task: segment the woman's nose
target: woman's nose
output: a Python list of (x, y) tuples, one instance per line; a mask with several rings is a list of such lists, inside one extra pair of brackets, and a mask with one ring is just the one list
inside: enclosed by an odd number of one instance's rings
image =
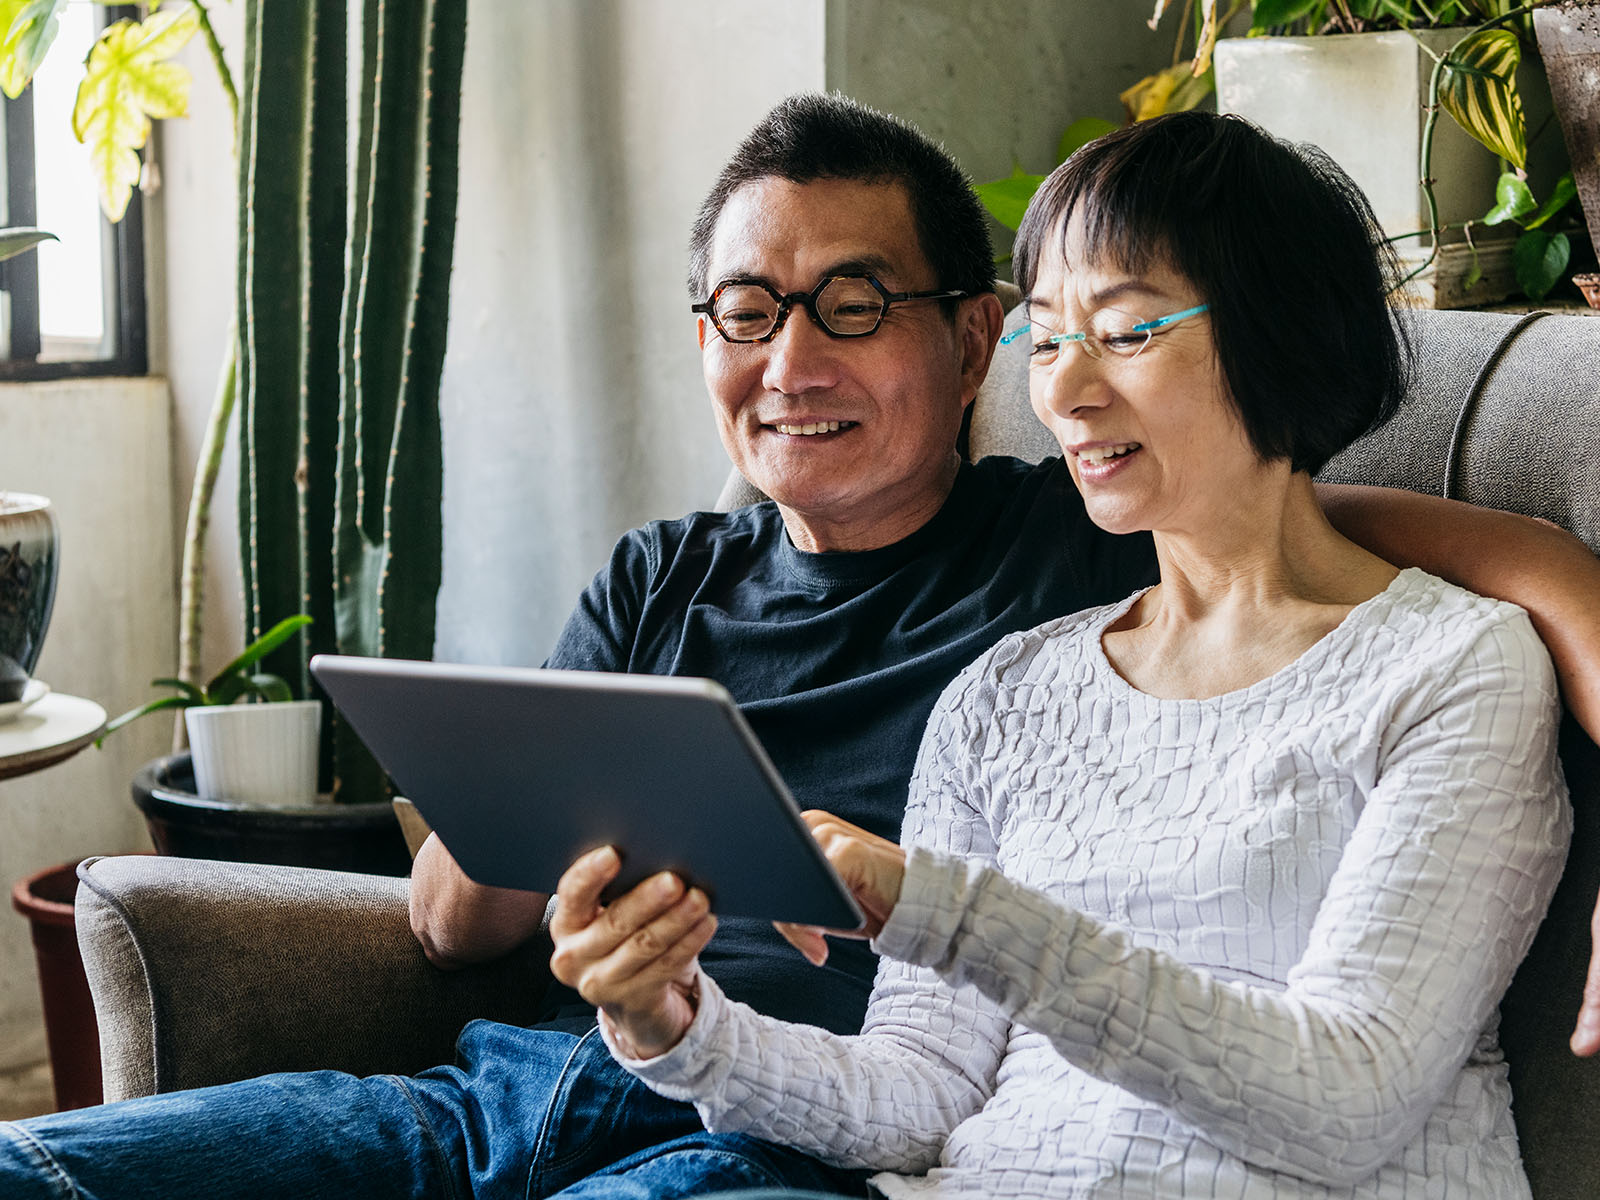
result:
[(1087, 407), (1103, 407), (1110, 399), (1103, 360), (1092, 357), (1079, 343), (1066, 343), (1060, 347), (1055, 361), (1046, 368), (1031, 372), (1032, 394), (1035, 407), (1041, 417), (1048, 415), (1065, 418)]

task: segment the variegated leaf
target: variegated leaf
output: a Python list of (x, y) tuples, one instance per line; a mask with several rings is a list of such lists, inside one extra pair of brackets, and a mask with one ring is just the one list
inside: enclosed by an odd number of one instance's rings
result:
[(1515, 75), (1521, 60), (1521, 46), (1515, 34), (1501, 28), (1473, 33), (1451, 50), (1446, 59), (1440, 95), (1441, 106), (1464, 130), (1496, 154), (1522, 170), (1526, 163), (1525, 123), (1520, 99), (1515, 84)]
[(31, 80), (56, 37), (59, 29), (59, 15), (68, 0), (0, 0), (0, 29), (5, 29), (4, 40), (0, 44), (0, 90), (11, 99), (18, 98)]
[(144, 145), (152, 119), (186, 115), (191, 75), (182, 65), (166, 61), (192, 37), (199, 27), (198, 14), (191, 4), (179, 8), (157, 12), (141, 23), (125, 20), (108, 27), (91, 50), (72, 114), (73, 132), (89, 149), (103, 209), (112, 221), (120, 220), (141, 172), (137, 150)]

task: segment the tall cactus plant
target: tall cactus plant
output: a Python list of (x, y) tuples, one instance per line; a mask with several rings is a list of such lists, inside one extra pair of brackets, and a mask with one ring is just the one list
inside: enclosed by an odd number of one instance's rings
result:
[[(431, 657), (441, 568), (441, 444), (438, 399), (445, 340), (456, 195), (460, 87), (465, 34), (465, 0), (363, 0), (353, 15), (343, 0), (249, 0), (246, 16), (246, 56), (241, 98), (239, 313), (240, 480), (239, 515), (246, 623), (254, 637), (288, 614), (305, 611), (315, 621), (267, 667), (312, 694), (308, 656), (323, 651), (415, 658)], [(324, 781), (341, 801), (382, 798), (385, 778), (352, 734), (336, 721), (324, 744)]]

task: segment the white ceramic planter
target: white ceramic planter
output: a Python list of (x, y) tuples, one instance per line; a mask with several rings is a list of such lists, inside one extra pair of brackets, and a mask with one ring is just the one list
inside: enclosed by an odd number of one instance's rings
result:
[(202, 799), (270, 807), (305, 806), (317, 802), (318, 748), (322, 709), (320, 700), (191, 707), (185, 710), (185, 721), (192, 753), (197, 792)]
[[(1392, 236), (1428, 228), (1427, 206), (1419, 184), (1419, 155), (1429, 81), (1434, 64), (1426, 49), (1442, 55), (1463, 35), (1463, 29), (1302, 37), (1224, 38), (1215, 45), (1218, 111), (1245, 116), (1281, 138), (1318, 145), (1347, 171), (1367, 195), (1384, 230)], [(1493, 205), (1502, 162), (1441, 113), (1435, 127), (1431, 169), (1441, 225), (1479, 218)], [(1418, 293), (1422, 302), (1438, 308), (1488, 303), (1517, 291), (1508, 251), (1493, 244), (1513, 240), (1518, 230), (1509, 224), (1475, 229), (1484, 279), (1468, 291), (1461, 284), (1473, 263), (1460, 231), (1446, 231), (1440, 244), (1450, 252), (1438, 272)], [(1530, 140), (1551, 113), (1550, 93), (1537, 55), (1526, 55), (1517, 78)], [(1549, 196), (1564, 163), (1562, 145), (1549, 131), (1529, 148), (1529, 182), (1541, 202)], [(1403, 256), (1419, 259), (1427, 252), (1426, 238), (1406, 240), (1397, 246)]]

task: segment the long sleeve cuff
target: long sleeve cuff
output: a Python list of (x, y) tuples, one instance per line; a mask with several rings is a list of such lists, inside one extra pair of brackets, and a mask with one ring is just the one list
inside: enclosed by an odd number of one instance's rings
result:
[(699, 1001), (694, 1019), (679, 1042), (663, 1054), (643, 1059), (631, 1057), (622, 1048), (613, 1026), (603, 1012), (599, 1013), (598, 1025), (603, 1039), (615, 1060), (660, 1095), (672, 1100), (693, 1101), (706, 1093), (710, 1075), (725, 1065), (727, 1056), (717, 1045), (719, 1033), (729, 1002), (719, 986), (701, 969), (698, 976)]
[(965, 904), (959, 901), (971, 891), (970, 874), (977, 864), (916, 845), (909, 848), (900, 894), (887, 922), (871, 944), (878, 954), (914, 965), (937, 967), (948, 959), (965, 915)]

